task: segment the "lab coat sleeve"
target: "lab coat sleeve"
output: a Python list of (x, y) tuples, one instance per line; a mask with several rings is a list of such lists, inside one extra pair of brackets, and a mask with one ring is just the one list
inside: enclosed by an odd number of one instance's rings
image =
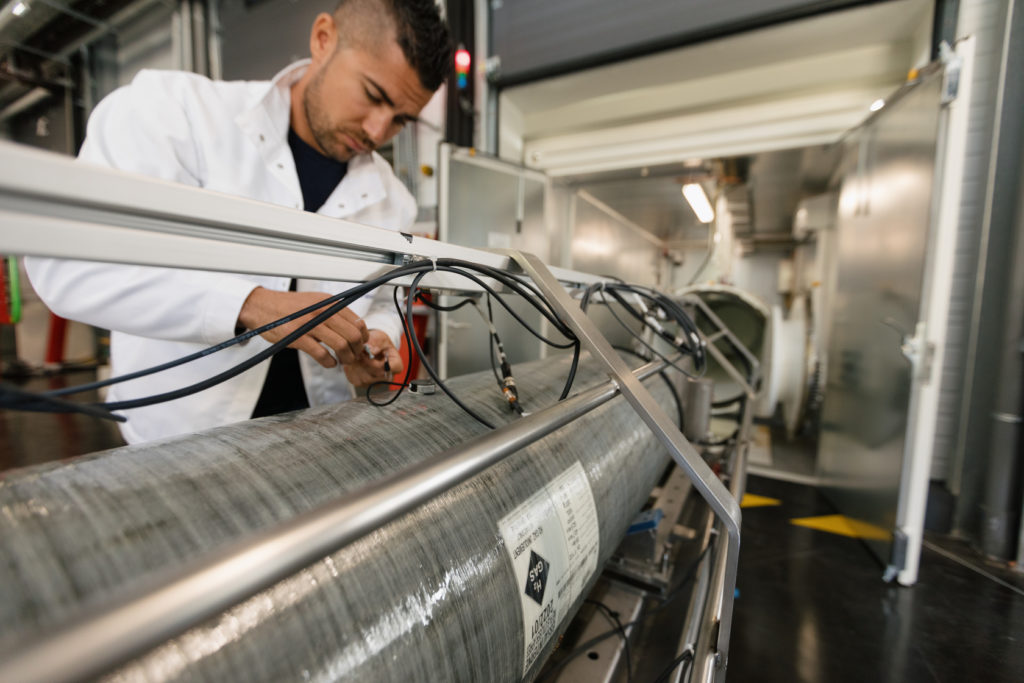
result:
[[(384, 286), (379, 288), (372, 293), (372, 299), (370, 307), (363, 319), (369, 329), (377, 329), (386, 333), (398, 349), (402, 333), (402, 323), (394, 304), (393, 295), (393, 287)], [(400, 294), (399, 301), (404, 305), (403, 299)]]
[[(232, 337), (240, 308), (256, 283), (250, 279), (230, 274), (40, 258), (26, 258), (26, 267), (35, 290), (56, 314), (104, 328), (152, 338), (210, 344)], [(193, 186), (202, 186), (203, 162), (194, 142), (193, 125), (184, 104), (188, 82), (145, 70), (130, 85), (117, 90), (101, 102), (91, 116), (79, 160)]]
[[(383, 286), (366, 295), (371, 301), (370, 307), (363, 318), (368, 329), (378, 329), (386, 333), (395, 345), (400, 348), (400, 342), (402, 335), (402, 322), (394, 304), (393, 287)], [(375, 162), (380, 167), (382, 177), (387, 179), (387, 193), (395, 212), (395, 219), (393, 223), (381, 227), (404, 232), (411, 231), (417, 214), (417, 205), (414, 198), (395, 176), (386, 162), (374, 155)], [(404, 315), (404, 298), (399, 294), (399, 300)]]

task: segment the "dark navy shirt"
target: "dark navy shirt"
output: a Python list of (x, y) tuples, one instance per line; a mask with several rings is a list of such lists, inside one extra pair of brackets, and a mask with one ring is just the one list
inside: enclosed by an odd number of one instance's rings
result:
[[(279, 352), (272, 358), (268, 373), (252, 416), (253, 418), (267, 416), (309, 407), (308, 399), (301, 375), (297, 350), (288, 348)], [(289, 128), (288, 141), (295, 163), (306, 211), (315, 212), (320, 208), (341, 181), (347, 171), (347, 163), (337, 161), (323, 155), (302, 140), (293, 130)], [(296, 280), (290, 282), (289, 291), (296, 291)]]
[(305, 142), (292, 129), (288, 129), (288, 141), (295, 163), (303, 196), (305, 211), (317, 212), (344, 177), (347, 171), (347, 163), (338, 161), (323, 155)]

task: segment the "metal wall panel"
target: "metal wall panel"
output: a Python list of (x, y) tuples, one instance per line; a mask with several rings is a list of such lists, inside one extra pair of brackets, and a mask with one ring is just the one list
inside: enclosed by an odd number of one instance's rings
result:
[[(543, 174), (485, 156), (473, 155), (462, 149), (446, 146), (441, 165), (439, 239), (449, 243), (481, 248), (515, 249), (533, 253), (547, 262), (585, 272), (616, 277), (632, 283), (654, 286), (661, 284), (664, 243), (582, 193), (556, 189)], [(439, 316), (440, 370), (449, 377), (490, 368), (486, 330), (479, 313), (469, 307)], [(556, 351), (545, 346), (495, 305), (495, 324), (512, 364), (536, 359)], [(629, 345), (632, 338), (603, 306), (594, 306), (591, 316), (613, 344)], [(533, 308), (513, 298), (509, 300), (518, 314), (539, 328), (540, 317)]]
[(575, 202), (575, 219), (572, 227), (571, 256), (571, 268), (585, 272), (617, 277), (631, 283), (653, 286), (661, 285), (660, 280), (663, 243), (640, 229), (629, 224), (603, 207), (578, 195)]
[(290, 62), (309, 56), (309, 38), (313, 21), (320, 12), (331, 12), (336, 4), (336, 0), (318, 0), (299, 2), (292, 0), (268, 0), (256, 3), (239, 0), (221, 0), (219, 10), (221, 29), (223, 79), (228, 80), (267, 80)]
[(969, 361), (968, 348), (980, 254), (979, 250), (988, 184), (988, 171), (992, 150), (991, 144), (995, 122), (996, 97), (1005, 28), (1007, 0), (962, 0), (957, 35), (976, 35), (967, 151), (963, 160), (964, 167), (959, 230), (948, 323), (945, 338), (946, 347), (941, 374), (942, 389), (933, 453), (932, 479), (947, 480), (952, 493), (959, 493), (964, 459), (963, 442), (958, 443), (964, 430), (961, 418), (966, 369)]
[(634, 0), (628, 3), (611, 0), (492, 0), (492, 54), (501, 57), (500, 81), (504, 84), (524, 81), (599, 63), (747, 29), (830, 9), (866, 3), (837, 0), (734, 0), (728, 3), (717, 0)]
[[(895, 526), (913, 377), (911, 366), (900, 350), (903, 337), (913, 335), (921, 314), (921, 292), (930, 219), (942, 77), (931, 77), (885, 107), (881, 114), (849, 137), (849, 158), (840, 196), (838, 227), (838, 275), (828, 356), (829, 367), (819, 450), (819, 472), (829, 494), (843, 513), (890, 532)], [(881, 537), (868, 543), (884, 563), (889, 563), (890, 541)]]
[[(443, 241), (470, 247), (516, 249), (532, 253), (550, 263), (549, 243), (545, 218), (545, 199), (546, 183), (542, 176), (489, 158), (474, 158), (457, 151), (447, 162), (447, 180), (441, 185), (445, 209), (438, 237)], [(444, 370), (449, 377), (490, 368), (488, 334), (480, 315), (470, 307), (440, 316), (445, 355)], [(541, 358), (540, 343), (495, 303), (495, 325), (512, 364)], [(540, 315), (531, 307), (511, 296), (508, 301), (518, 313), (535, 326), (540, 326)]]

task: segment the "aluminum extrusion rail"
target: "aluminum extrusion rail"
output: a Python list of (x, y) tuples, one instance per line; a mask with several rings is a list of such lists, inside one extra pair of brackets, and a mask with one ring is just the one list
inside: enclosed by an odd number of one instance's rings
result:
[[(275, 205), (82, 163), (61, 155), (0, 140), (0, 253), (94, 261), (309, 278), (333, 281), (366, 281), (411, 260), (459, 259), (508, 271), (511, 261), (505, 255), (305, 212), (300, 209)], [(462, 291), (480, 291), (479, 287), (459, 276), (437, 272), (426, 276), (422, 286)], [(608, 279), (565, 269), (553, 269), (557, 277), (566, 285), (581, 286)], [(403, 286), (412, 278), (392, 283)]]
[[(24, 683), (54, 683), (89, 680), (109, 671), (270, 586), (323, 557), (351, 543), (611, 400), (620, 393), (617, 383), (611, 380), (437, 455), (340, 500), (301, 515), (291, 521), (203, 557), (181, 569), (138, 586), (126, 596), (79, 617), (49, 636), (7, 654), (0, 664), (0, 680)], [(663, 361), (648, 363), (629, 374), (638, 382), (668, 367)]]
[(725, 552), (725, 566), (722, 572), (723, 589), (717, 635), (717, 652), (713, 654), (719, 675), (719, 680), (723, 680), (728, 660), (728, 651), (739, 556), (741, 511), (738, 503), (643, 385), (636, 378), (625, 363), (575, 301), (568, 296), (554, 275), (540, 259), (530, 254), (515, 251), (509, 253), (513, 260), (530, 277), (585, 346), (608, 370), (610, 377), (638, 414), (668, 450), (673, 459), (687, 474), (696, 489), (710, 506), (726, 531), (728, 548)]

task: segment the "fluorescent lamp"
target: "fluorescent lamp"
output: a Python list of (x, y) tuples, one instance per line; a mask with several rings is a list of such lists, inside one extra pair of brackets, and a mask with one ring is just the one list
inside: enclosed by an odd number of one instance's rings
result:
[(871, 112), (877, 112), (885, 106), (885, 99), (877, 99), (871, 104), (869, 108)]
[(682, 193), (701, 223), (711, 223), (714, 219), (714, 212), (707, 196), (702, 186), (698, 183), (691, 183), (682, 185)]
[(29, 8), (27, 2), (19, 1), (12, 7), (11, 11), (14, 16), (20, 16), (24, 14)]

